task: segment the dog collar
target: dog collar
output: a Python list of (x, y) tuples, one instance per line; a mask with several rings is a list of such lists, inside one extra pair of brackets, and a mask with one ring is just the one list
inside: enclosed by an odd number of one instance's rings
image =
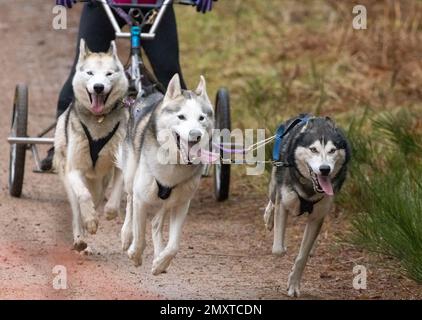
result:
[[(126, 102), (124, 101), (117, 101), (109, 113), (107, 113), (109, 114), (114, 111), (120, 106), (123, 105), (121, 106), (126, 106)], [(104, 120), (107, 115), (108, 114), (103, 114), (104, 115), (97, 116), (97, 123), (101, 124)]]

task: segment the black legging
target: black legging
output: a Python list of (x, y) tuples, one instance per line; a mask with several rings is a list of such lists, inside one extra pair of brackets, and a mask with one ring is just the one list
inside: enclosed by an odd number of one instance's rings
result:
[[(171, 5), (167, 10), (157, 30), (155, 39), (143, 41), (142, 46), (152, 66), (155, 75), (160, 83), (166, 87), (175, 73), (180, 75), (182, 88), (187, 89), (181, 72), (179, 58), (179, 54), (178, 39), (174, 9)], [(95, 4), (86, 4), (83, 9), (80, 21), (78, 40), (75, 60), (69, 76), (60, 92), (57, 109), (57, 117), (61, 115), (67, 108), (73, 99), (74, 95), (72, 85), (72, 80), (75, 73), (75, 68), (79, 54), (79, 43), (81, 38), (85, 38), (88, 48), (94, 52), (102, 52), (108, 50), (111, 41), (115, 39), (115, 32), (103, 8)], [(116, 17), (121, 27), (126, 24), (120, 17)]]

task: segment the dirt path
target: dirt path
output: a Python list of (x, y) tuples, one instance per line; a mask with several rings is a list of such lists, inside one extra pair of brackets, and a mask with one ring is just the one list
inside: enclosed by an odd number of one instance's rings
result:
[[(54, 120), (56, 96), (72, 61), (79, 9), (73, 10), (69, 16), (69, 29), (65, 31), (52, 31), (50, 0), (10, 1), (0, 0), (0, 31), (2, 35), (2, 45), (0, 49), (0, 90), (0, 106), (2, 112), (0, 116), (0, 188), (0, 298), (67, 299), (121, 299), (228, 298), (287, 299), (285, 289), (288, 274), (298, 247), (303, 228), (302, 219), (288, 230), (289, 252), (284, 258), (273, 257), (270, 253), (272, 235), (264, 230), (261, 216), (265, 198), (248, 192), (238, 181), (233, 181), (234, 191), (230, 200), (223, 204), (216, 203), (211, 195), (212, 179), (204, 179), (200, 190), (194, 201), (185, 227), (181, 250), (166, 274), (156, 277), (150, 274), (152, 250), (150, 242), (146, 250), (144, 265), (136, 269), (120, 249), (119, 236), (121, 219), (110, 222), (101, 217), (99, 232), (89, 239), (94, 248), (94, 256), (82, 256), (70, 250), (71, 238), (70, 211), (62, 185), (56, 175), (32, 173), (32, 157), (28, 153), (23, 195), (21, 199), (9, 198), (7, 186), (8, 164), (8, 147), (5, 140), (8, 135), (14, 85), (19, 82), (27, 82), (30, 86), (30, 134), (35, 134)], [(367, 298), (422, 298), (421, 287), (386, 270), (389, 260), (373, 262), (365, 255), (357, 250), (337, 243), (335, 236), (345, 226), (342, 219), (331, 216), (324, 228), (322, 240), (316, 256), (311, 259), (306, 270), (302, 287), (303, 298), (328, 299)], [(352, 288), (354, 264), (364, 264), (368, 269), (368, 290), (360, 292)], [(56, 291), (52, 286), (54, 265), (66, 266), (68, 274), (68, 289)]]

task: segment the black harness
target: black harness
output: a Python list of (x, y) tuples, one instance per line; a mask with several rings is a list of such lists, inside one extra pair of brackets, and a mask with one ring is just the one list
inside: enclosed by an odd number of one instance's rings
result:
[(296, 192), (300, 202), (300, 205), (299, 216), (302, 215), (307, 212), (307, 213), (311, 214), (313, 211), (314, 205), (321, 201), (323, 198), (320, 199), (315, 201), (312, 201), (302, 198), (297, 191), (294, 192)]
[[(120, 123), (119, 121), (111, 132), (106, 136), (99, 139), (93, 139), (86, 125), (80, 120), (79, 120), (87, 138), (89, 143), (90, 155), (92, 162), (94, 168), (99, 156), (99, 154), (104, 147), (110, 140), (114, 135), (119, 127)], [(74, 105), (75, 101), (71, 101), (73, 102), (69, 105), (65, 119), (65, 135), (66, 143), (68, 143), (68, 127), (70, 118), (70, 114)], [(110, 112), (110, 113), (117, 109), (121, 105), (118, 101), (113, 107)]]
[(120, 124), (120, 122), (118, 122), (111, 132), (106, 136), (96, 140), (92, 138), (92, 137), (88, 129), (85, 124), (81, 121), (80, 122), (81, 124), (89, 143), (90, 154), (93, 165), (93, 167), (95, 167), (99, 154), (103, 148), (110, 140), (114, 135), (116, 132)]

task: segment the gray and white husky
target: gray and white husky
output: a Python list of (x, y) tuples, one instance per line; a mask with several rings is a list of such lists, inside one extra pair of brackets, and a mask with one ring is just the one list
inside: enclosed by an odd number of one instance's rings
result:
[[(146, 245), (145, 234), (147, 214), (154, 214), (152, 221), (152, 236), (154, 248), (154, 256), (152, 272), (155, 276), (165, 271), (178, 251), (183, 225), (188, 212), (190, 202), (198, 188), (203, 167), (203, 161), (195, 161), (207, 154), (207, 148), (213, 127), (213, 109), (206, 91), (206, 81), (202, 76), (196, 91), (181, 90), (179, 75), (176, 74), (170, 82), (164, 96), (159, 93), (154, 93), (145, 100), (139, 103), (130, 116), (127, 137), (118, 155), (118, 165), (123, 171), (127, 201), (126, 217), (122, 228), (121, 237), (123, 250), (127, 250), (128, 256), (137, 265), (142, 264), (142, 255)], [(170, 218), (168, 243), (164, 246), (163, 239), (163, 223), (166, 216)], [(163, 161), (159, 154), (176, 155), (177, 161)]]
[(299, 252), (288, 280), (288, 296), (300, 296), (300, 281), (309, 256), (314, 246), (325, 217), (329, 212), (333, 202), (333, 197), (341, 188), (346, 177), (347, 165), (350, 158), (349, 145), (343, 133), (329, 117), (311, 117), (307, 120), (298, 122), (298, 118), (290, 119), (284, 124), (287, 131), (282, 141), (279, 154), (284, 165), (273, 167), (269, 189), (269, 202), (266, 208), (264, 216), (266, 227), (270, 230), (274, 227), (273, 254), (282, 255), (286, 252), (285, 239), (286, 224), (288, 214), (298, 215), (308, 212), (307, 223)]
[(55, 146), (54, 167), (59, 173), (67, 192), (73, 215), (73, 228), (74, 248), (79, 251), (84, 250), (87, 246), (84, 236), (86, 230), (92, 234), (96, 233), (98, 225), (96, 210), (104, 199), (104, 192), (114, 172), (114, 183), (111, 195), (105, 207), (105, 211), (108, 218), (112, 218), (116, 216), (119, 209), (123, 185), (121, 171), (115, 168), (115, 155), (119, 146), (125, 137), (128, 112), (122, 105), (122, 98), (127, 94), (128, 82), (123, 67), (117, 55), (115, 43), (112, 42), (109, 51), (105, 53), (92, 53), (87, 47), (83, 38), (80, 43), (80, 52), (75, 75), (73, 79), (74, 101), (64, 113), (59, 117), (55, 133)]

